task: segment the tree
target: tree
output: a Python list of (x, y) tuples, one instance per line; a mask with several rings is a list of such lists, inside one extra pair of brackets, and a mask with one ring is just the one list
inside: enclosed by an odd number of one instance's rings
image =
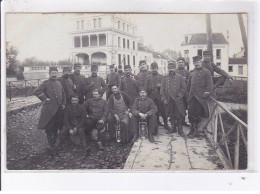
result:
[(18, 52), (17, 48), (12, 45), (8, 44), (10, 43), (8, 41), (6, 44), (6, 55), (7, 71), (7, 75), (16, 75), (17, 71), (19, 70), (18, 66), (18, 62), (16, 58), (17, 58)]

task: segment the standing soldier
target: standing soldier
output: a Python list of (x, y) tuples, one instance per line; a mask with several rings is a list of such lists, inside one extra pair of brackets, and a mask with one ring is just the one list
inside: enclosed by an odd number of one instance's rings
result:
[(159, 115), (161, 115), (163, 119), (165, 129), (169, 129), (167, 118), (163, 102), (162, 103), (160, 92), (161, 84), (163, 77), (162, 75), (158, 73), (158, 64), (155, 62), (154, 61), (151, 65), (152, 74), (151, 75), (148, 79), (147, 84), (147, 89), (148, 97), (150, 97), (154, 101), (157, 106), (158, 110), (157, 114), (157, 118), (158, 124), (161, 124), (159, 120)]
[(58, 72), (57, 67), (50, 67), (49, 70), (49, 75), (50, 75), (49, 79), (45, 81), (34, 90), (34, 95), (35, 95), (43, 102), (43, 106), (41, 110), (41, 113), (37, 129), (45, 129), (46, 135), (47, 133), (47, 138), (48, 142), (51, 147), (55, 144), (56, 139), (58, 130), (62, 128), (62, 110), (65, 108), (66, 100), (65, 94), (62, 85), (58, 80), (57, 82), (57, 76)]
[(133, 136), (132, 143), (136, 141), (138, 138), (139, 131), (138, 133), (139, 127), (139, 119), (143, 119), (146, 120), (147, 124), (148, 132), (148, 138), (151, 143), (155, 142), (154, 141), (153, 135), (155, 132), (157, 127), (157, 119), (156, 117), (157, 107), (153, 100), (147, 97), (147, 93), (145, 89), (146, 88), (140, 88), (140, 96), (136, 98), (132, 107), (131, 111), (133, 115), (132, 115), (131, 119), (132, 125), (131, 129)]
[(107, 76), (106, 81), (108, 87), (107, 96), (106, 95), (107, 100), (108, 100), (110, 96), (113, 92), (112, 91), (112, 86), (114, 86), (115, 85), (119, 87), (120, 82), (120, 78), (118, 73), (115, 72), (115, 68), (114, 64), (110, 66), (110, 72)]
[(70, 100), (72, 95), (74, 95), (73, 84), (72, 80), (69, 78), (71, 70), (71, 68), (67, 66), (65, 67), (63, 67), (63, 73), (62, 77), (57, 80), (60, 81), (63, 87), (65, 93), (66, 99), (66, 103), (69, 104), (70, 104), (71, 101)]
[(107, 103), (105, 100), (101, 98), (101, 92), (95, 89), (92, 93), (93, 97), (87, 100), (83, 105), (84, 109), (86, 113), (86, 127), (87, 132), (91, 132), (91, 137), (96, 141), (98, 148), (98, 149), (102, 150), (104, 149), (102, 145), (101, 138), (101, 133), (105, 131), (106, 122), (108, 115), (108, 108)]
[(84, 102), (84, 93), (85, 95), (84, 87), (84, 83), (85, 79), (84, 75), (81, 75), (80, 73), (81, 69), (81, 65), (80, 63), (76, 63), (75, 65), (74, 63), (74, 72), (70, 77), (73, 83), (73, 87), (75, 94), (77, 94), (79, 97), (79, 104), (83, 104)]
[(120, 64), (118, 65), (118, 69), (119, 81), (120, 79), (119, 84), (119, 88), (120, 90), (121, 86), (122, 79), (125, 75), (124, 71), (123, 73), (122, 65)]
[(202, 67), (201, 57), (200, 56), (196, 56), (194, 57), (193, 58), (193, 62), (195, 66), (195, 68), (190, 75), (188, 82), (187, 88), (189, 92), (188, 97), (188, 114), (189, 120), (191, 124), (191, 130), (188, 135), (189, 138), (194, 138), (195, 136), (199, 136), (198, 131), (198, 124), (201, 120), (201, 117), (209, 118), (209, 110), (207, 102), (207, 98), (212, 94), (213, 88), (213, 82), (212, 77), (210, 71), (207, 70), (203, 68)]
[(169, 74), (163, 78), (162, 83), (161, 91), (162, 99), (164, 103), (169, 109), (171, 127), (170, 131), (167, 132), (170, 133), (176, 132), (176, 127), (177, 127), (179, 135), (184, 136), (184, 134), (182, 128), (182, 123), (184, 119), (186, 114), (183, 99), (184, 96), (187, 88), (186, 89), (186, 85), (185, 78), (181, 75), (176, 73), (175, 70), (176, 64), (172, 63), (168, 63), (168, 68)]
[(94, 90), (98, 90), (101, 96), (102, 97), (105, 92), (107, 87), (105, 82), (102, 78), (97, 75), (98, 69), (98, 65), (91, 65), (91, 76), (85, 79), (87, 80), (85, 81), (86, 87), (86, 93), (87, 91), (86, 97), (86, 101), (91, 98)]
[[(232, 78), (223, 70), (218, 67), (218, 66), (211, 62), (211, 55), (212, 55), (211, 51), (203, 51), (203, 57), (204, 59), (202, 63), (202, 67), (210, 71), (212, 77), (214, 86), (213, 84), (214, 89), (218, 87), (223, 85), (226, 79), (232, 82)], [(222, 76), (217, 77), (213, 77), (214, 76), (214, 71)]]
[(131, 73), (131, 69), (132, 70), (130, 65), (127, 65), (123, 68), (125, 68), (125, 75), (126, 76), (122, 77), (120, 88), (120, 91), (124, 91), (125, 92), (130, 96), (134, 99), (133, 100), (139, 96), (139, 83), (136, 79), (136, 76)]
[(140, 60), (142, 61), (139, 61), (140, 72), (137, 76), (137, 78), (139, 82), (139, 86), (140, 88), (144, 88), (147, 89), (147, 82), (148, 78), (151, 74), (152, 73), (148, 71), (148, 67), (145, 60)]

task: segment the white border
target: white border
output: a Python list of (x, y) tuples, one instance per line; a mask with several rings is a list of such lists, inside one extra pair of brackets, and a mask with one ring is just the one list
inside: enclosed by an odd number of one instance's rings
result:
[[(7, 190), (84, 190), (145, 190), (149, 189), (156, 190), (217, 190), (260, 189), (259, 178), (259, 166), (260, 162), (259, 157), (259, 123), (253, 122), (259, 120), (256, 113), (259, 108), (259, 93), (256, 93), (259, 81), (259, 69), (256, 50), (260, 39), (256, 39), (257, 31), (259, 35), (258, 17), (255, 15), (258, 7), (258, 3), (253, 1), (223, 1), (217, 0), (213, 1), (195, 0), (191, 1), (180, 0), (176, 1), (170, 0), (129, 0), (122, 2), (122, 0), (84, 0), (26, 0), (22, 1), (6, 0), (1, 3), (1, 14), (2, 26), (4, 26), (5, 16), (5, 12), (130, 12), (191, 13), (203, 13), (208, 12), (212, 13), (239, 12), (248, 12), (248, 24), (249, 28), (248, 33), (249, 60), (248, 77), (250, 83), (248, 88), (249, 96), (248, 104), (249, 110), (249, 156), (249, 171), (235, 172), (210, 172), (198, 173), (190, 172), (184, 173), (178, 172), (142, 173), (138, 172), (132, 173), (72, 173), (56, 171), (51, 173), (44, 172), (40, 173), (28, 173), (28, 171), (12, 171), (5, 172), (6, 144), (4, 129), (6, 122), (5, 112), (6, 108), (5, 101), (5, 87), (0, 88), (2, 96), (1, 103), (2, 110), (1, 114), (2, 148), (2, 189)], [(1, 85), (5, 86), (6, 78), (4, 65), (2, 65), (1, 78)], [(5, 51), (5, 43), (4, 28), (2, 28), (2, 34), (1, 39), (2, 51)], [(5, 65), (5, 53), (1, 52), (1, 63)]]

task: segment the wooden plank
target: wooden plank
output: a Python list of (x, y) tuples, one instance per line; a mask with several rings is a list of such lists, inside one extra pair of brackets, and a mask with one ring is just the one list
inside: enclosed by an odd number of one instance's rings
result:
[(240, 137), (239, 125), (238, 124), (237, 129), (236, 138), (234, 154), (234, 168), (237, 169), (239, 168), (239, 145), (240, 147), (239, 143)]

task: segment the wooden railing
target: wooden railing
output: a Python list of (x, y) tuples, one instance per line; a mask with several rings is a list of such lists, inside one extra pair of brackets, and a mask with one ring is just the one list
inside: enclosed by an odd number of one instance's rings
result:
[[(220, 159), (224, 165), (226, 169), (239, 169), (240, 145), (240, 136), (247, 150), (248, 142), (247, 144), (247, 139), (245, 135), (244, 130), (248, 130), (248, 127), (246, 123), (245, 123), (235, 115), (219, 102), (212, 97), (210, 97), (211, 102), (215, 104), (214, 108), (210, 117), (210, 118), (206, 124), (204, 130), (212, 146), (216, 151)], [(221, 109), (235, 120), (234, 124), (229, 130), (225, 131), (224, 125), (220, 109)], [(227, 141), (233, 131), (236, 131), (234, 154), (234, 160), (232, 161), (231, 157), (230, 148)], [(207, 128), (210, 123), (211, 123), (211, 125), (212, 131), (208, 132)], [(221, 147), (225, 147), (224, 148), (226, 152), (225, 154)], [(218, 140), (219, 135), (220, 136), (221, 136), (220, 140)], [(218, 125), (219, 127), (220, 125), (220, 131), (219, 129)], [(224, 146), (219, 146), (222, 145)]]

